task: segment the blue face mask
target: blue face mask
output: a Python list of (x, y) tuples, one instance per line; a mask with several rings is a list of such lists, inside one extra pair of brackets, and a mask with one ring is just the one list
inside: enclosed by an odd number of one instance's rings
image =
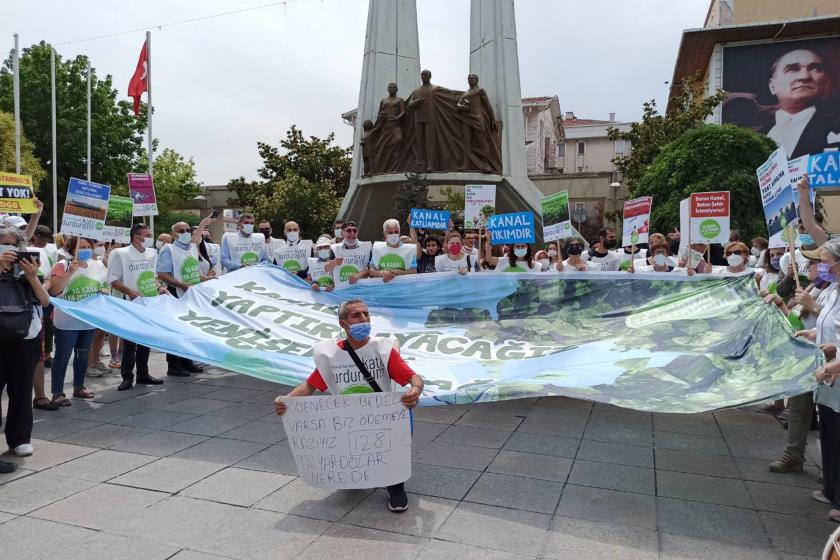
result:
[(361, 341), (367, 339), (370, 335), (371, 329), (371, 325), (368, 321), (364, 323), (358, 323), (349, 325), (348, 330), (350, 336), (357, 341)]
[(77, 254), (77, 256), (78, 260), (83, 261), (87, 261), (91, 259), (93, 255), (93, 253), (92, 249), (80, 249)]
[(802, 245), (814, 245), (813, 237), (809, 234), (805, 233), (803, 234), (799, 234), (799, 240), (801, 241)]

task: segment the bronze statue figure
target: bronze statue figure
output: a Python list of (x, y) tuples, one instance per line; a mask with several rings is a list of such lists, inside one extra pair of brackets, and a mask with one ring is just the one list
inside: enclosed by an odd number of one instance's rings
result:
[(493, 172), (493, 161), (491, 145), (498, 127), (495, 118), (493, 108), (484, 89), (478, 87), (479, 77), (475, 74), (469, 74), (467, 78), (469, 89), (460, 96), (456, 108), (466, 116), (461, 125), (462, 157), (458, 170), (462, 171), (476, 167), (481, 171), (489, 173)]
[(429, 171), (437, 167), (434, 158), (434, 142), (435, 122), (433, 114), (434, 108), (431, 100), (437, 87), (430, 83), (432, 73), (428, 70), (422, 70), (421, 75), (421, 85), (414, 90), (410, 96), (408, 104), (412, 111), (414, 120), (415, 142), (415, 161), (419, 171)]

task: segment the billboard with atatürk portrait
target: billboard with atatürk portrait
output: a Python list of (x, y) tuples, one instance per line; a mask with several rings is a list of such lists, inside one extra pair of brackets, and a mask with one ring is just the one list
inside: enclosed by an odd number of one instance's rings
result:
[(840, 148), (840, 51), (840, 37), (822, 38), (724, 47), (722, 88), (728, 93), (722, 111), (722, 123), (750, 128), (768, 136), (784, 147), (789, 158)]

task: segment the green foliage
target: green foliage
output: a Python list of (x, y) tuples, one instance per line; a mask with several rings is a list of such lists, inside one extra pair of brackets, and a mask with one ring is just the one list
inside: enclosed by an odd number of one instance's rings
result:
[[(169, 233), (173, 224), (180, 222), (185, 222), (193, 226), (197, 226), (200, 221), (200, 217), (196, 214), (192, 213), (175, 211), (168, 211), (155, 218), (155, 237), (160, 233)], [(140, 217), (135, 220), (140, 220)]]
[(399, 184), (394, 199), (394, 203), (391, 215), (400, 221), (401, 226), (404, 230), (408, 230), (407, 218), (409, 217), (411, 208), (423, 208), (427, 207), (428, 201), (428, 192), (429, 188), (428, 183), (423, 174), (417, 173), (406, 173), (406, 180)]
[(458, 218), (463, 220), (465, 205), (465, 195), (463, 187), (459, 188), (447, 186), (442, 188), (440, 192), (444, 196), (444, 201), (440, 205), (442, 209), (450, 211), (453, 219)]
[(627, 184), (631, 188), (633, 196), (641, 196), (634, 189), (662, 149), (685, 132), (702, 125), (705, 120), (723, 100), (727, 94), (722, 90), (717, 90), (714, 95), (706, 96), (695, 78), (685, 78), (679, 89), (680, 93), (674, 97), (665, 115), (659, 113), (655, 99), (643, 103), (643, 120), (632, 124), (629, 131), (623, 132), (613, 127), (608, 128), (609, 138), (613, 140), (622, 139), (630, 143), (631, 150), (628, 155), (615, 157), (613, 161)]
[(730, 125), (704, 125), (684, 133), (671, 143), (664, 147), (637, 184), (634, 192), (634, 196), (652, 196), (654, 201), (651, 219), (652, 231), (667, 232), (679, 225), (679, 202), (694, 192), (730, 190), (731, 228), (740, 230), (743, 238), (767, 234), (755, 169), (767, 159), (776, 146), (771, 139), (750, 130)]
[(315, 183), (290, 171), (283, 179), (269, 183), (265, 194), (258, 194), (246, 208), (257, 216), (257, 220), (268, 220), (277, 232), (287, 220), (295, 220), (299, 225), (304, 238), (316, 239), (319, 235), (332, 231), (334, 220), (338, 212), (341, 202), (327, 182)]
[[(15, 131), (14, 118), (12, 114), (0, 111), (0, 171), (15, 172), (16, 166), (15, 143)], [(21, 173), (25, 175), (32, 175), (33, 185), (38, 185), (46, 176), (46, 172), (34, 154), (34, 146), (22, 130), (21, 139)]]

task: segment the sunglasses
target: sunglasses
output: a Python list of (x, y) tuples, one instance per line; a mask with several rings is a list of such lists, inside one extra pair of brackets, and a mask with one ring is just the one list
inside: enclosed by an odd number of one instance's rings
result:
[(579, 244), (570, 244), (569, 246), (568, 244), (568, 249), (583, 248), (583, 245)]
[(745, 253), (741, 250), (732, 250), (734, 251), (729, 251), (725, 252), (725, 256), (727, 256), (727, 257), (734, 254), (737, 255), (743, 256), (744, 254)]

